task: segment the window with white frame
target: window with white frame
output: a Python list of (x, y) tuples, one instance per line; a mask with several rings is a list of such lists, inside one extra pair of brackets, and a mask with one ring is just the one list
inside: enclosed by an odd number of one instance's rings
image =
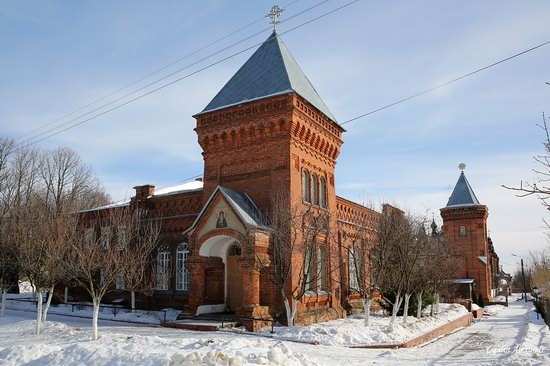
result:
[(84, 236), (84, 242), (87, 247), (88, 247), (92, 246), (95, 239), (94, 230), (93, 226), (92, 228), (89, 228), (85, 229)]
[(156, 285), (157, 290), (169, 290), (169, 280), (170, 252), (165, 250), (158, 253), (157, 258), (156, 281)]
[(110, 244), (110, 227), (108, 226), (104, 227), (101, 227), (100, 234), (100, 242), (101, 248), (105, 249), (109, 248)]
[(124, 226), (119, 226), (117, 229), (117, 240), (116, 249), (119, 250), (124, 250), (126, 245), (126, 227)]
[(180, 291), (184, 291), (188, 290), (189, 280), (189, 271), (186, 267), (186, 263), (189, 251), (187, 243), (183, 243), (178, 246), (176, 253), (176, 290)]

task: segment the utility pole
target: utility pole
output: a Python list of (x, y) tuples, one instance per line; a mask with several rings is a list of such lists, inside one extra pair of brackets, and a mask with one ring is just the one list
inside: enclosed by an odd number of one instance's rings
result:
[(524, 263), (523, 258), (517, 255), (513, 254), (511, 255), (520, 258), (521, 269), (522, 273), (523, 283), (523, 297), (525, 301), (526, 302), (527, 302), (526, 291), (526, 281), (524, 269)]

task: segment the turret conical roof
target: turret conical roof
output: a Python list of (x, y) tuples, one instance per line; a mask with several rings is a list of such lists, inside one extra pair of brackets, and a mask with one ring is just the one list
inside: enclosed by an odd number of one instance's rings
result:
[(460, 176), (448, 201), (446, 207), (450, 207), (472, 205), (480, 205), (480, 204), (468, 181), (463, 171)]
[(334, 122), (337, 121), (323, 101), (309, 80), (305, 75), (275, 30), (225, 85), (200, 114), (239, 104), (272, 96), (295, 92), (305, 99)]

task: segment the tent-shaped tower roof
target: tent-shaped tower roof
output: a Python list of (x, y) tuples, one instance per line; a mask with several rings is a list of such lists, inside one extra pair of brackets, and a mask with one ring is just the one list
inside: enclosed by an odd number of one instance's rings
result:
[(463, 171), (460, 176), (457, 182), (446, 206), (446, 207), (450, 207), (472, 205), (480, 205), (480, 204), (468, 181)]
[(200, 114), (259, 99), (295, 92), (305, 99), (334, 122), (337, 121), (323, 101), (309, 80), (305, 75), (275, 30), (269, 37), (254, 53), (224, 86)]

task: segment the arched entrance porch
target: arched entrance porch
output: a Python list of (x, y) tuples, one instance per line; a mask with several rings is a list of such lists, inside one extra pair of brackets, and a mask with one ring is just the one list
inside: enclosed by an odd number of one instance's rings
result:
[(214, 306), (203, 306), (199, 309), (199, 313), (218, 312), (223, 311), (234, 312), (243, 306), (243, 290), (241, 261), (242, 255), (242, 247), (239, 241), (232, 236), (224, 235), (215, 235), (205, 240), (200, 247), (199, 254), (201, 257), (214, 258), (220, 258), (223, 265), (223, 286), (215, 282), (220, 280), (220, 275), (216, 276), (214, 271), (206, 270), (205, 277), (205, 290), (207, 293), (215, 288), (223, 289), (223, 302)]

